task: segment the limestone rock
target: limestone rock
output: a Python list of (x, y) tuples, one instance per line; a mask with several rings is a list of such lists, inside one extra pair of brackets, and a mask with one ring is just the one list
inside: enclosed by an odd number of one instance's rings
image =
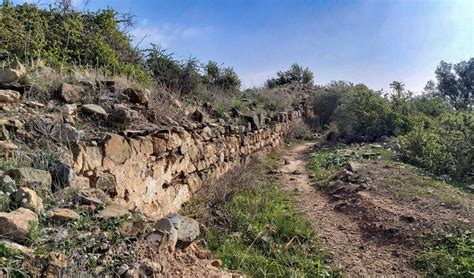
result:
[(162, 248), (168, 247), (173, 250), (174, 250), (177, 243), (178, 237), (178, 233), (177, 231), (169, 219), (163, 218), (156, 222), (155, 226), (156, 232), (149, 235), (147, 238), (151, 245), (159, 250), (164, 249)]
[(123, 105), (114, 105), (114, 109), (110, 115), (109, 116), (109, 122), (118, 127), (124, 129), (126, 129), (134, 120), (138, 118), (138, 114), (135, 110), (130, 109)]
[(33, 250), (27, 247), (10, 240), (6, 239), (0, 239), (0, 246), (3, 246), (11, 250), (13, 250), (20, 253), (29, 255), (33, 254)]
[(91, 196), (91, 194), (90, 192), (86, 190), (83, 190), (79, 192), (76, 197), (77, 201), (80, 205), (90, 205), (99, 206), (103, 204), (103, 202), (99, 199), (97, 197)]
[(8, 68), (6, 68), (0, 69), (0, 83), (9, 83), (16, 82), (26, 75), (26, 70), (24, 66), (19, 62), (18, 61), (14, 61), (14, 62), (10, 64)]
[(106, 116), (108, 115), (106, 111), (100, 106), (95, 104), (86, 104), (81, 106), (81, 111), (82, 111), (86, 113), (99, 115)]
[(47, 189), (49, 190), (51, 188), (52, 180), (51, 174), (47, 171), (37, 169), (28, 167), (24, 167), (22, 168), (18, 168), (7, 171), (7, 174), (13, 178), (16, 182), (18, 186), (26, 187), (31, 188), (38, 188), (36, 187)]
[(347, 170), (352, 171), (350, 172), (356, 173), (362, 169), (362, 164), (359, 163), (354, 161), (349, 161), (346, 166)]
[(155, 262), (150, 262), (152, 261), (145, 260), (145, 261), (141, 263), (139, 269), (140, 277), (152, 277), (157, 276), (157, 274), (161, 273), (162, 269), (162, 266), (159, 264)]
[(51, 167), (50, 171), (52, 178), (52, 185), (53, 191), (55, 191), (68, 187), (72, 185), (76, 177), (76, 175), (73, 169), (68, 165), (60, 162), (55, 164)]
[(16, 103), (20, 101), (21, 96), (19, 92), (11, 90), (0, 90), (0, 103)]
[(129, 211), (126, 209), (118, 205), (114, 204), (107, 206), (106, 208), (102, 210), (98, 213), (97, 217), (106, 219), (111, 218), (115, 218), (127, 215), (129, 214)]
[(75, 85), (67, 83), (63, 83), (60, 88), (59, 93), (61, 97), (65, 102), (70, 104), (75, 103), (77, 103), (81, 101), (82, 95), (84, 91), (82, 86)]
[(149, 101), (148, 92), (145, 90), (143, 90), (137, 89), (128, 88), (124, 90), (124, 94), (125, 94), (129, 97), (131, 102), (140, 104), (145, 105), (147, 105)]
[(200, 232), (199, 223), (195, 220), (191, 218), (187, 217), (182, 217), (181, 223), (179, 225), (177, 229), (178, 233), (178, 241), (182, 242), (185, 244), (189, 244), (196, 240), (200, 234)]
[(30, 209), (37, 212), (40, 212), (44, 210), (43, 201), (36, 193), (34, 190), (24, 187), (20, 187), (16, 193), (15, 194), (14, 199), (16, 203), (22, 207)]
[(17, 188), (15, 180), (13, 180), (10, 176), (6, 175), (4, 175), (0, 177), (0, 191), (2, 191), (5, 193), (9, 193), (11, 194), (17, 191)]
[(20, 208), (10, 213), (0, 212), (0, 234), (4, 237), (19, 241), (23, 241), (27, 239), (29, 229), (31, 224), (38, 224), (38, 218), (36, 214), (32, 211), (28, 209), (24, 208)]
[(80, 218), (79, 214), (78, 214), (74, 211), (70, 209), (62, 208), (54, 208), (50, 210), (49, 210), (47, 214), (50, 217), (54, 220), (60, 221), (75, 220), (79, 220)]

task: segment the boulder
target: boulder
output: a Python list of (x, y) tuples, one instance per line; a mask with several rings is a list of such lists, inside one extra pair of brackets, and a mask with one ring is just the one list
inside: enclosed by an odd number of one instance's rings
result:
[(251, 127), (252, 130), (256, 130), (260, 128), (260, 122), (259, 118), (255, 115), (251, 116), (245, 116), (245, 119), (250, 123)]
[(145, 90), (143, 90), (137, 89), (128, 88), (124, 90), (124, 94), (125, 94), (129, 97), (131, 102), (134, 103), (142, 104), (143, 105), (147, 105), (149, 101), (148, 92)]
[(24, 187), (20, 187), (16, 192), (14, 196), (14, 199), (17, 204), (22, 207), (30, 209), (37, 212), (40, 212), (44, 210), (43, 201), (36, 193), (34, 190)]
[(36, 188), (40, 187), (49, 190), (51, 188), (52, 180), (51, 174), (47, 171), (37, 169), (28, 167), (21, 168), (12, 169), (6, 172), (6, 174), (13, 178), (18, 186), (30, 188)]
[(135, 110), (130, 109), (124, 105), (114, 105), (114, 109), (113, 110), (109, 116), (109, 122), (118, 127), (124, 129), (128, 128), (131, 123), (138, 118), (138, 114)]
[(200, 234), (200, 232), (199, 223), (195, 220), (191, 218), (187, 217), (182, 217), (181, 222), (178, 227), (177, 229), (178, 233), (178, 241), (179, 241), (185, 244), (190, 244), (195, 240), (197, 239)]
[(53, 219), (54, 220), (59, 221), (78, 220), (80, 219), (80, 216), (74, 211), (70, 209), (62, 208), (53, 208), (47, 212), (47, 215)]
[(0, 103), (16, 103), (20, 101), (21, 96), (19, 92), (11, 90), (0, 90)]
[(0, 191), (5, 192), (3, 193), (8, 193), (12, 194), (16, 192), (17, 190), (16, 182), (11, 177), (7, 175), (4, 175), (0, 177)]
[(32, 211), (28, 209), (24, 208), (20, 208), (10, 213), (0, 212), (0, 235), (7, 238), (10, 238), (17, 241), (23, 241), (27, 240), (29, 230), (31, 226), (38, 223), (38, 218), (36, 214)]
[(8, 68), (6, 68), (0, 69), (0, 83), (10, 83), (19, 81), (20, 79), (26, 75), (26, 70), (24, 66), (19, 62), (15, 61), (10, 64)]
[(76, 175), (73, 169), (68, 165), (60, 162), (55, 164), (51, 167), (50, 171), (52, 178), (52, 187), (53, 191), (55, 191), (68, 187), (72, 185), (76, 177)]
[(81, 111), (82, 111), (86, 113), (99, 115), (106, 116), (108, 115), (106, 111), (100, 106), (95, 104), (86, 104), (81, 106)]
[(80, 102), (83, 94), (84, 90), (82, 86), (75, 85), (67, 83), (62, 83), (62, 84), (59, 90), (59, 94), (62, 99), (67, 103), (71, 104)]

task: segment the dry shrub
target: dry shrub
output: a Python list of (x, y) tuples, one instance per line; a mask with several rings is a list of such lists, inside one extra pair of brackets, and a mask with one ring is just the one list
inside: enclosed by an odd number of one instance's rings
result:
[(313, 133), (310, 127), (304, 122), (296, 122), (292, 124), (290, 128), (286, 133), (284, 138), (286, 142), (290, 142), (298, 140), (310, 140), (314, 138)]
[(147, 119), (155, 124), (161, 125), (162, 124), (171, 124), (171, 125), (182, 122), (184, 118), (185, 112), (183, 109), (182, 105), (173, 94), (172, 92), (162, 85), (155, 85), (150, 91), (148, 107), (145, 112), (145, 115)]
[(215, 219), (222, 218), (222, 215), (215, 215), (220, 213), (215, 209), (221, 206), (220, 205), (230, 201), (233, 197), (239, 193), (253, 188), (258, 186), (258, 179), (263, 177), (264, 165), (259, 161), (253, 160), (244, 166), (235, 168), (229, 171), (216, 181), (212, 183), (209, 187), (205, 187), (200, 190), (194, 199), (183, 208), (184, 214), (192, 214), (201, 218), (205, 219), (207, 223), (211, 223)]

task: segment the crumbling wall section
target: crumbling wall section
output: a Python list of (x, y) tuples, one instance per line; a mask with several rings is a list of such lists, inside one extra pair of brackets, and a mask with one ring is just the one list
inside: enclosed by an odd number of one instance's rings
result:
[(203, 124), (203, 123), (172, 127), (156, 130), (128, 131), (121, 134), (108, 134), (102, 141), (76, 145), (73, 149), (74, 159), (74, 169), (78, 176), (86, 177), (86, 187), (99, 189), (107, 193), (113, 202), (121, 205), (130, 210), (138, 211), (152, 218), (159, 218), (171, 212), (179, 210), (182, 204), (190, 199), (193, 194), (212, 180), (220, 177), (230, 169), (243, 164), (253, 154), (276, 147), (281, 143), (285, 134), (293, 123), (302, 120), (302, 109), (280, 113), (271, 119), (263, 117), (254, 117), (248, 120), (248, 126), (241, 126), (224, 122)]

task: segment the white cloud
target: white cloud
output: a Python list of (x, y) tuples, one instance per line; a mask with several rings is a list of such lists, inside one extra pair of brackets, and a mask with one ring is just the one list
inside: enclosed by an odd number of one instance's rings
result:
[(134, 43), (138, 44), (139, 42), (141, 47), (146, 46), (152, 43), (160, 45), (166, 48), (172, 48), (173, 45), (189, 42), (201, 36), (205, 36), (212, 31), (212, 27), (188, 27), (177, 24), (166, 23), (159, 26), (150, 25), (147, 20), (144, 20), (135, 28), (130, 31), (133, 38)]

